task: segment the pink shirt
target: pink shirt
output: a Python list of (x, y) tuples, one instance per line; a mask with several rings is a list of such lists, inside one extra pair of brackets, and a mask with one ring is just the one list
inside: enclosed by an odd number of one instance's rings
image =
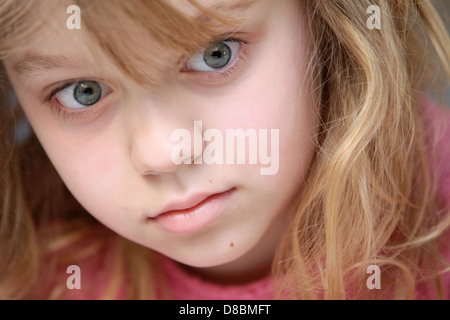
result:
[(163, 268), (167, 275), (168, 285), (172, 290), (173, 299), (178, 300), (268, 300), (273, 299), (274, 285), (270, 276), (245, 285), (222, 285), (211, 282), (195, 275), (189, 274), (176, 263), (170, 259), (165, 257), (161, 257)]
[[(222, 285), (211, 282), (189, 273), (175, 262), (170, 259), (163, 256), (159, 256), (159, 261), (167, 279), (167, 284), (171, 291), (173, 299), (182, 300), (267, 300), (273, 299), (274, 285), (273, 281), (270, 276), (244, 285)], [(80, 265), (82, 272), (82, 290), (67, 290), (63, 296), (67, 299), (97, 299), (102, 297), (111, 279), (100, 270), (109, 270), (108, 265), (105, 265), (105, 259), (99, 259), (95, 258)], [(439, 156), (437, 167), (440, 173), (440, 191), (448, 200), (450, 206), (450, 112), (447, 112), (447, 116), (443, 118), (445, 127), (446, 128), (439, 133), (440, 141), (438, 146)], [(437, 297), (431, 293), (429, 285), (422, 285), (417, 288), (416, 299), (434, 299)], [(446, 293), (446, 299), (450, 298), (449, 294), (450, 288), (450, 275), (448, 272), (444, 277), (444, 289)], [(438, 115), (435, 108), (427, 102), (432, 121), (435, 121)], [(445, 248), (441, 248), (446, 260), (450, 262), (450, 244)], [(70, 276), (64, 273), (63, 277), (64, 281)], [(90, 288), (90, 290), (83, 290), (83, 286)], [(119, 295), (112, 298), (124, 298)], [(90, 282), (96, 284), (90, 287)], [(434, 125), (429, 126), (434, 129)]]

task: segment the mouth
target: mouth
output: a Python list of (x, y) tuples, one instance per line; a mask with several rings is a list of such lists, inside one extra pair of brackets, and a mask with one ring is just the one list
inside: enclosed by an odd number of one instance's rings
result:
[(186, 234), (196, 232), (209, 226), (223, 214), (230, 201), (230, 199), (235, 190), (235, 187), (224, 192), (206, 195), (207, 194), (200, 194), (194, 195), (168, 205), (153, 217), (148, 219), (156, 223), (165, 230), (175, 234)]

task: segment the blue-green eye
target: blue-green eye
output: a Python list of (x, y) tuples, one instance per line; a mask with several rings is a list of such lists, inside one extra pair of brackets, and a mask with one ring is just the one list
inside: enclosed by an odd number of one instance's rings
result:
[(79, 83), (75, 86), (73, 95), (75, 100), (82, 105), (86, 106), (90, 106), (98, 102), (102, 95), (102, 90), (101, 86), (97, 83), (92, 81), (85, 81)]
[(74, 110), (84, 109), (94, 105), (100, 101), (108, 92), (108, 87), (101, 83), (94, 81), (81, 81), (71, 85), (55, 94), (55, 96), (62, 105), (70, 109), (76, 109)]
[(214, 69), (220, 69), (225, 67), (229, 62), (232, 56), (232, 51), (228, 45), (222, 42), (209, 47), (205, 50), (203, 55), (204, 61), (208, 66)]
[(214, 71), (222, 69), (226, 67), (235, 60), (240, 48), (241, 43), (237, 41), (229, 40), (231, 41), (225, 41), (214, 44), (206, 48), (203, 48), (202, 51), (196, 54), (189, 59), (187, 63), (187, 68), (190, 70), (203, 72)]

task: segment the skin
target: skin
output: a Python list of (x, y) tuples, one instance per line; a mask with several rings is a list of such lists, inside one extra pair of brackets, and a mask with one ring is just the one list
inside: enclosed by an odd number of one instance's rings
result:
[[(305, 54), (306, 41), (296, 0), (259, 2), (244, 14), (246, 21), (240, 30), (248, 42), (246, 59), (240, 62), (240, 68), (227, 78), (207, 82), (205, 74), (198, 72), (181, 72), (179, 77), (165, 80), (152, 94), (127, 78), (112, 66), (107, 70), (101, 68), (88, 48), (90, 39), (83, 29), (75, 32), (64, 28), (67, 16), (55, 13), (53, 22), (45, 25), (32, 41), (14, 51), (4, 62), (18, 98), (39, 140), (59, 174), (76, 199), (99, 221), (122, 236), (161, 253), (210, 279), (223, 282), (244, 282), (268, 274), (276, 248), (294, 212), (293, 201), (301, 188), (314, 154), (311, 138), (316, 132), (313, 100), (306, 87)], [(171, 141), (171, 133), (178, 128), (187, 128), (193, 136), (193, 120), (203, 121), (203, 130), (214, 127), (224, 133), (227, 128), (280, 129), (279, 152), (280, 165), (277, 175), (265, 176), (260, 175), (260, 165), (175, 165), (171, 160), (171, 151), (176, 143)], [(162, 209), (165, 204), (195, 192), (216, 193), (235, 188), (223, 214), (211, 225), (197, 232), (186, 234), (172, 234), (145, 217)], [(54, 110), (55, 101), (42, 102), (42, 98), (58, 84), (67, 79), (88, 79), (100, 81), (112, 89), (99, 103), (100, 107), (87, 118), (75, 120), (61, 118)], [(59, 54), (71, 57), (73, 63), (58, 69), (41, 71), (31, 74), (19, 74), (12, 67), (30, 52), (42, 54)], [(234, 30), (229, 28), (224, 30), (224, 34)], [(211, 1), (200, 1), (208, 6)]]

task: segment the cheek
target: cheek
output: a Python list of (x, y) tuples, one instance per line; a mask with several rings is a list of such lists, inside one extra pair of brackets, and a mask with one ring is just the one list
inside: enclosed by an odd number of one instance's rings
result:
[[(222, 130), (230, 128), (255, 129), (255, 130), (268, 129), (268, 138), (270, 142), (270, 131), (279, 130), (279, 141), (280, 163), (283, 155), (289, 157), (304, 154), (307, 158), (312, 148), (311, 137), (315, 135), (314, 106), (299, 76), (300, 70), (291, 70), (290, 65), (280, 63), (255, 72), (245, 85), (239, 87), (228, 101), (222, 99), (221, 106), (216, 109), (216, 114), (207, 115), (209, 119), (215, 119), (216, 123), (210, 123), (211, 126), (219, 125)], [(275, 73), (278, 80), (274, 80)]]
[[(280, 129), (280, 140), (285, 144), (289, 144), (294, 139), (311, 135), (311, 129), (314, 125), (314, 108), (306, 84), (304, 65), (304, 52), (295, 49), (305, 47), (300, 39), (293, 41), (294, 36), (284, 30), (278, 34), (284, 35), (275, 39), (269, 38), (266, 43), (262, 46), (259, 54), (249, 63), (248, 68), (244, 74), (228, 92), (219, 98), (207, 96), (202, 102), (203, 110), (210, 110), (203, 117), (211, 121), (210, 126), (223, 128), (264, 129)], [(210, 99), (215, 99), (213, 110)]]
[(71, 147), (66, 147), (56, 151), (52, 150), (50, 151), (54, 165), (65, 184), (72, 194), (83, 207), (94, 217), (99, 221), (113, 230), (117, 232), (131, 228), (130, 224), (132, 220), (127, 216), (130, 212), (134, 212), (130, 205), (129, 191), (135, 187), (131, 185), (132, 178), (123, 164), (123, 153), (118, 150), (116, 145), (109, 140), (96, 139), (96, 143), (86, 144), (81, 144), (73, 143)]
[(287, 201), (295, 192), (304, 180), (314, 156), (313, 138), (317, 133), (317, 128), (314, 103), (309, 93), (301, 75), (306, 73), (301, 67), (303, 57), (293, 50), (292, 52), (284, 52), (284, 59), (272, 59), (279, 54), (274, 51), (263, 58), (268, 61), (280, 61), (267, 65), (264, 69), (261, 64), (256, 67), (248, 81), (233, 94), (233, 100), (228, 101), (228, 107), (223, 107), (224, 112), (220, 115), (220, 121), (225, 122), (232, 128), (244, 128), (265, 129), (279, 129), (279, 172), (273, 176), (262, 176), (258, 174), (260, 166), (256, 166), (253, 173), (257, 175), (254, 183), (268, 195), (286, 193), (286, 195), (278, 198)]
[(123, 169), (118, 165), (122, 156), (117, 143), (111, 143), (117, 140), (107, 134), (103, 134), (99, 136), (86, 139), (81, 138), (80, 136), (60, 128), (56, 122), (35, 118), (33, 127), (44, 149), (55, 168), (67, 187), (79, 202), (90, 212), (102, 212), (105, 210), (98, 210), (100, 206), (107, 207), (117, 201), (120, 193), (117, 187), (124, 184), (119, 183), (118, 179)]

